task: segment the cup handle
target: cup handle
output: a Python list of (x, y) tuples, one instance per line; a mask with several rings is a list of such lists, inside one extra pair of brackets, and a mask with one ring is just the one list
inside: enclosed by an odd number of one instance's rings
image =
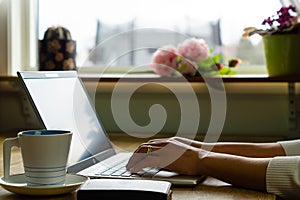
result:
[(18, 137), (14, 138), (8, 138), (4, 140), (3, 145), (3, 154), (4, 172), (4, 179), (7, 179), (10, 175), (10, 171), (11, 153), (11, 148), (14, 146), (18, 147), (20, 146), (18, 141)]

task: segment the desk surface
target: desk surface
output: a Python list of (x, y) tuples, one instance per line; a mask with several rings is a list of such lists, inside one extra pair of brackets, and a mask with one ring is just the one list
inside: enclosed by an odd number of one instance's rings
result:
[[(267, 200), (276, 199), (274, 195), (234, 187), (228, 184), (213, 178), (208, 177), (204, 182), (193, 188), (172, 188), (173, 192), (173, 200), (177, 200), (181, 199), (188, 200), (196, 199), (198, 200), (203, 199), (207, 200), (208, 199), (245, 199), (262, 199), (260, 200), (266, 199)], [(140, 139), (134, 139), (125, 137), (121, 139), (117, 136), (111, 136), (112, 141), (117, 150), (133, 150), (144, 140)], [(22, 161), (19, 149), (13, 147), (12, 162), (11, 173), (20, 173), (22, 169)], [(20, 196), (13, 194), (7, 191), (0, 187), (0, 200), (28, 200), (34, 198), (27, 196), (29, 197)], [(46, 198), (42, 198), (45, 200), (76, 200), (76, 192), (65, 195), (63, 195)], [(3, 174), (2, 143), (5, 137), (13, 137), (13, 135), (0, 135), (0, 141), (1, 145), (0, 152), (0, 160), (1, 162), (0, 171), (1, 177)]]

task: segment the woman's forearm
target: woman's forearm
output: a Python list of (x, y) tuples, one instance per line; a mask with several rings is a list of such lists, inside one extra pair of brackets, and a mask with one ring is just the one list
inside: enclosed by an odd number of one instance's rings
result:
[(189, 145), (209, 151), (211, 151), (219, 153), (225, 153), (234, 155), (238, 155), (248, 157), (261, 158), (270, 157), (281, 156), (285, 156), (285, 153), (282, 147), (279, 143), (252, 143), (230, 142), (207, 143), (206, 143), (189, 139), (185, 138), (177, 137), (175, 137), (171, 139), (173, 139), (184, 143)]
[(225, 182), (238, 186), (246, 188), (264, 191), (266, 190), (266, 171), (270, 158), (251, 158), (218, 153), (212, 153), (212, 152), (202, 158), (199, 165), (203, 174), (214, 177)]
[[(197, 147), (198, 143), (185, 143), (191, 141), (188, 141), (183, 138), (171, 138), (167, 139), (158, 139), (142, 144), (138, 147), (125, 168), (129, 169), (133, 174), (138, 172), (146, 167), (153, 167), (164, 168), (185, 175), (204, 175), (211, 176), (234, 185), (242, 187), (264, 191), (266, 190), (266, 174), (269, 162), (273, 158), (255, 158), (236, 155), (240, 147), (246, 145), (248, 149), (253, 145), (246, 144), (239, 146), (236, 144), (225, 143), (219, 146), (214, 145), (220, 149), (215, 148), (215, 150), (227, 150), (226, 148), (230, 146), (235, 148), (237, 150), (230, 152), (233, 154), (223, 153), (219, 153), (205, 150)], [(149, 145), (151, 154), (147, 153), (149, 150)], [(255, 149), (263, 149), (261, 146)], [(178, 140), (186, 140), (184, 142)]]
[(211, 149), (213, 152), (230, 154), (248, 157), (259, 158), (269, 158), (279, 156), (285, 156), (285, 153), (281, 145), (277, 143), (228, 143), (224, 142), (226, 143), (218, 143), (214, 144), (202, 143), (201, 148), (204, 149)]

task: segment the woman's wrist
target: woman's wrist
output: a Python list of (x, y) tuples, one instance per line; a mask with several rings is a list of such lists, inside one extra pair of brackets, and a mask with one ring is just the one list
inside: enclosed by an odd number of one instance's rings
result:
[(215, 153), (213, 152), (208, 151), (201, 149), (199, 149), (198, 154), (199, 159), (198, 164), (199, 168), (198, 166), (199, 175), (200, 174), (208, 176), (209, 176), (213, 175), (209, 173), (210, 165), (210, 161), (208, 160), (211, 160)]
[(199, 173), (204, 175), (213, 177), (225, 182), (235, 185), (253, 189), (261, 190), (265, 190), (265, 179), (266, 171), (270, 158), (252, 158), (240, 156), (211, 152), (206, 152), (204, 155), (203, 152), (199, 152)]

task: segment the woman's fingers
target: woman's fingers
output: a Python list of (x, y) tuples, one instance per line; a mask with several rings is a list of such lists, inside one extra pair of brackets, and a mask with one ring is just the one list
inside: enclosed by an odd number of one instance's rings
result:
[(145, 159), (146, 157), (153, 156), (155, 151), (156, 151), (161, 148), (159, 146), (151, 145), (147, 143), (143, 143), (145, 144), (140, 145), (137, 149), (133, 154), (129, 160), (129, 161), (126, 167), (128, 171), (129, 170), (134, 166), (138, 164), (136, 163), (139, 163)]
[[(131, 168), (135, 167), (135, 169), (137, 169), (142, 170), (141, 166), (150, 167), (158, 167), (157, 158), (160, 157), (161, 152), (169, 143), (168, 141), (164, 140), (157, 140), (155, 141), (141, 144), (135, 151), (126, 166), (127, 170), (134, 170)], [(156, 156), (156, 159), (152, 159), (155, 158)]]
[(177, 159), (184, 153), (187, 148), (186, 145), (181, 143), (177, 141), (165, 140), (157, 140), (154, 142), (145, 143), (139, 146), (130, 159), (126, 167), (129, 170), (136, 172), (136, 170), (141, 170), (143, 166), (144, 167), (158, 167), (163, 168), (167, 166), (173, 162)]
[(156, 155), (150, 155), (145, 157), (134, 165), (129, 169), (131, 172), (132, 173), (137, 173), (147, 167), (156, 168), (163, 168), (161, 167), (160, 166), (160, 158)]

